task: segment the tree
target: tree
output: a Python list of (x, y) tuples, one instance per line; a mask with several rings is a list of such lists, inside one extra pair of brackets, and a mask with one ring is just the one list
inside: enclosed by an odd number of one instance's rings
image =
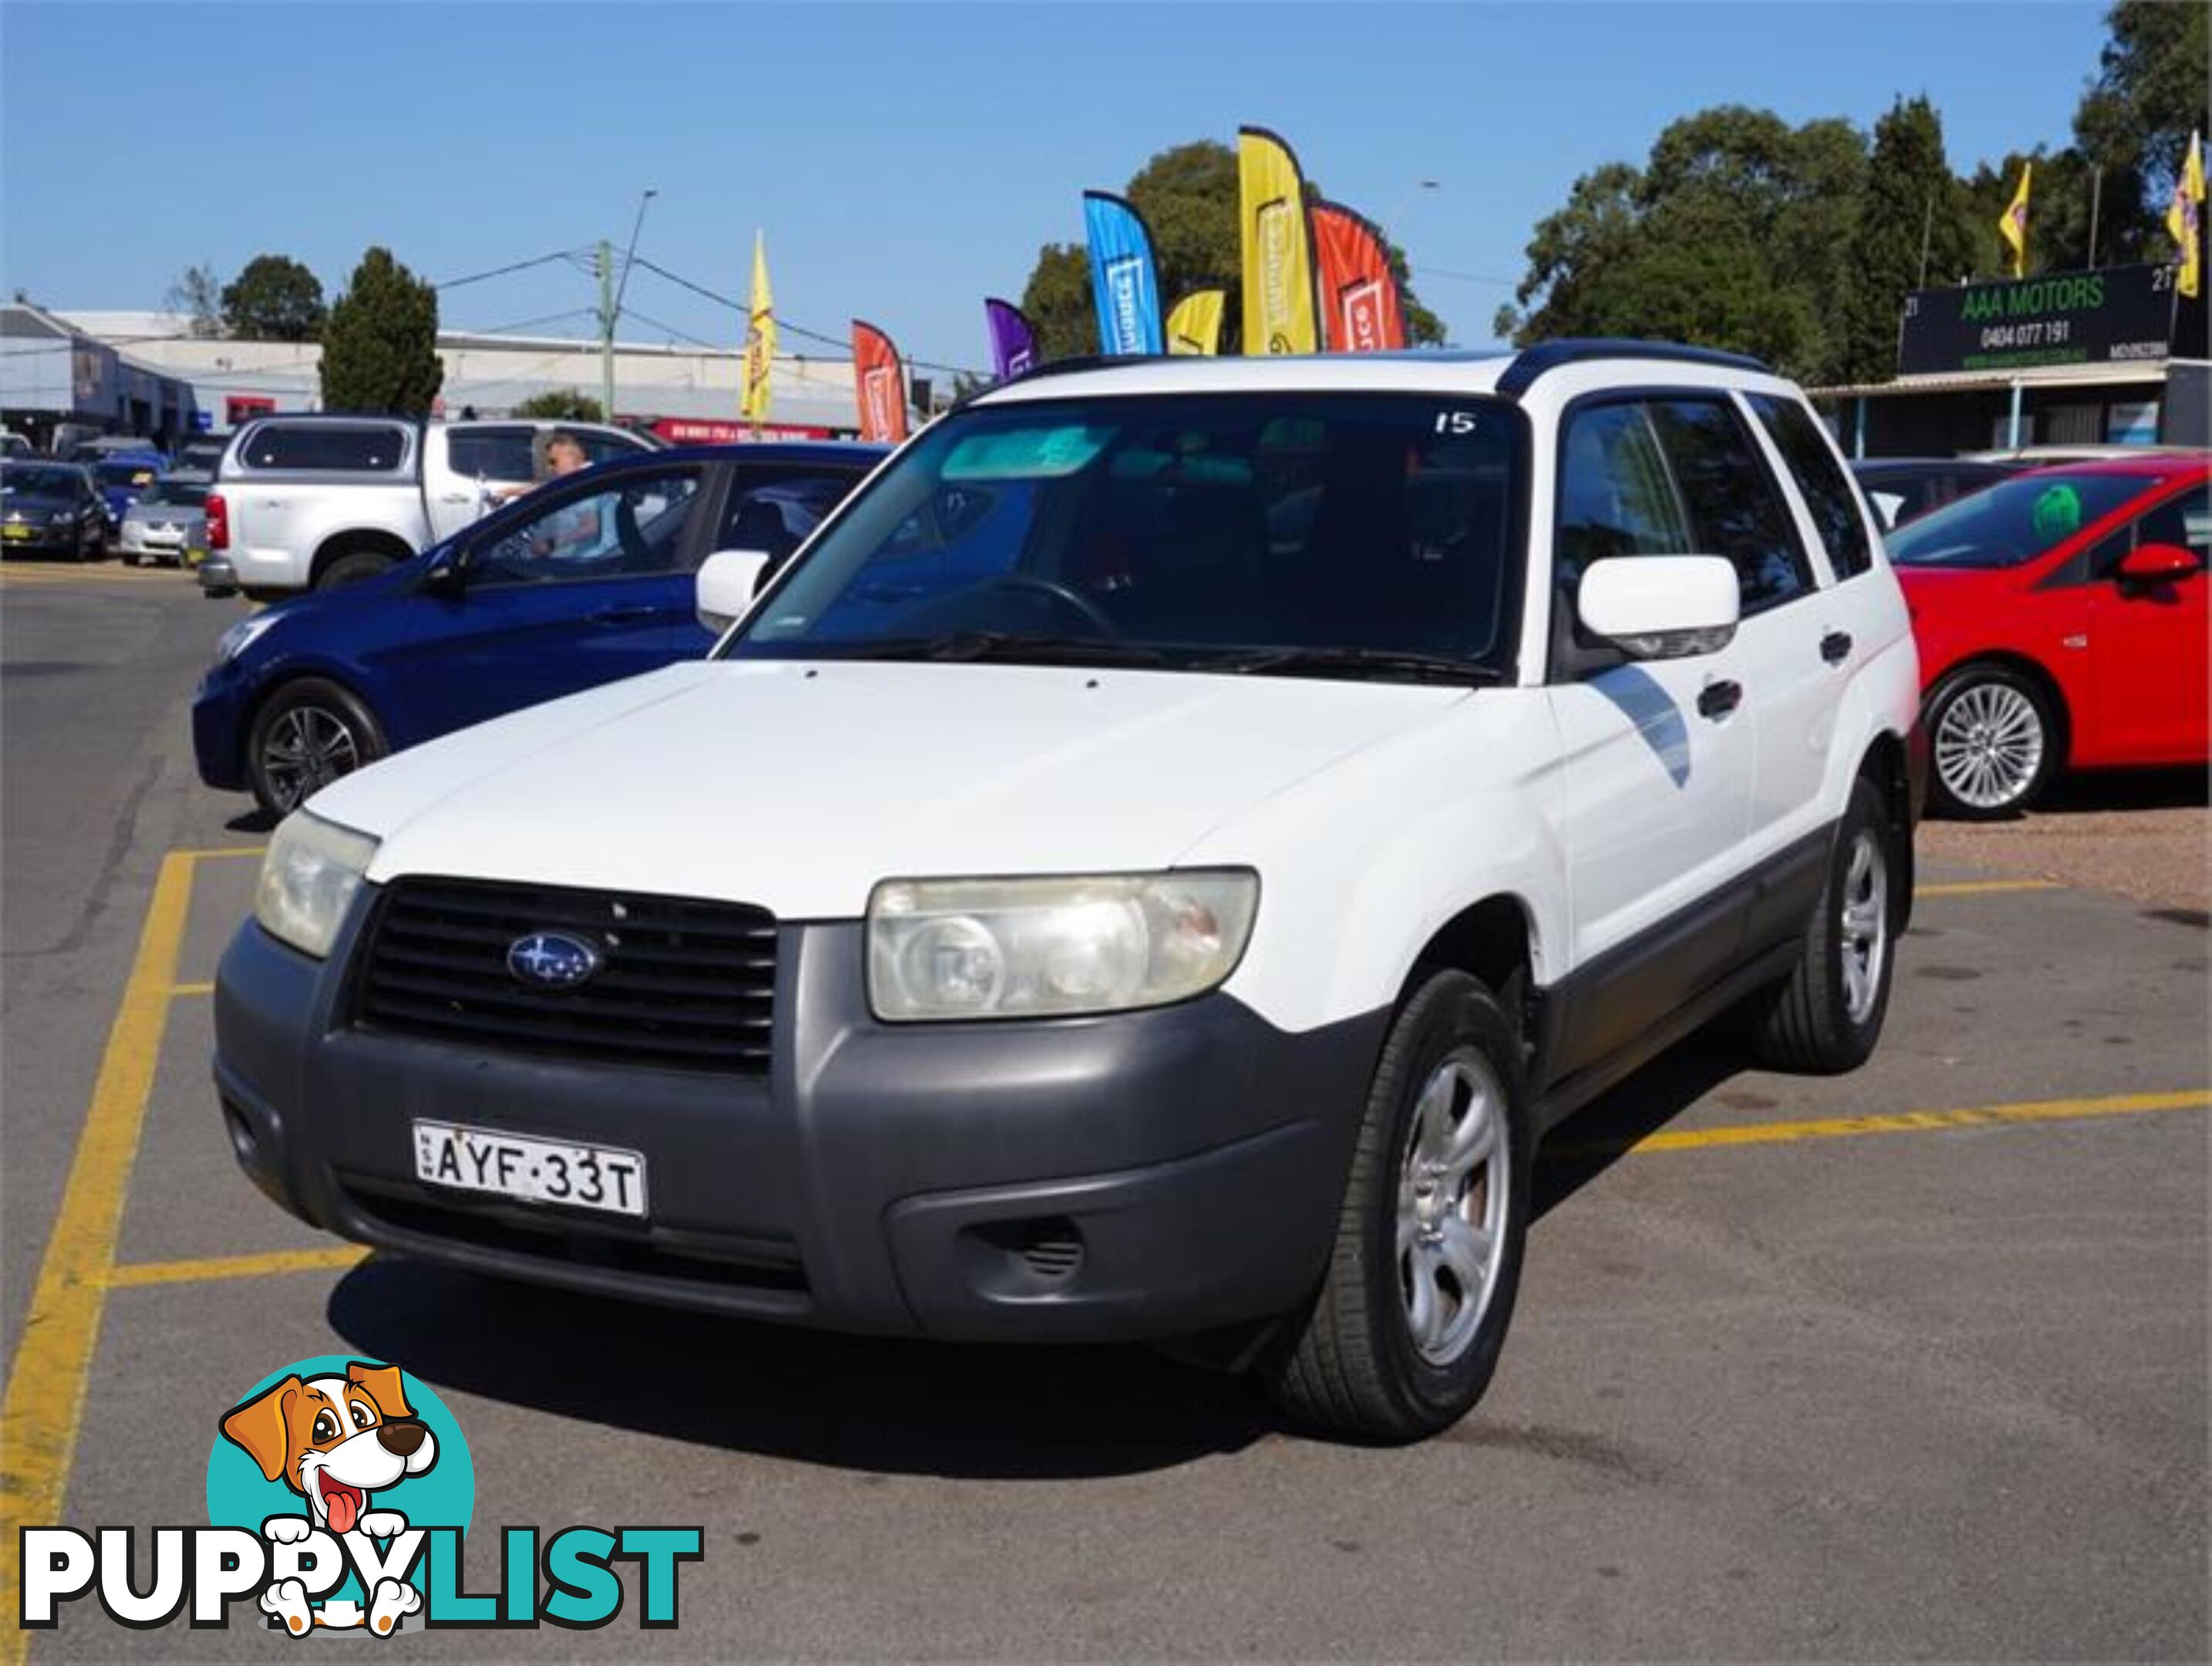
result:
[(513, 406), (512, 415), (520, 417), (597, 423), (605, 421), (600, 400), (574, 389), (555, 389), (532, 395)]
[(216, 338), (222, 334), (222, 281), (210, 265), (203, 264), (188, 267), (172, 283), (164, 299), (167, 311), (185, 315), (191, 337), (201, 339)]
[(323, 406), (327, 410), (427, 416), (442, 382), (443, 368), (437, 352), (437, 300), (435, 291), (379, 246), (368, 249), (347, 289), (331, 309), (324, 328), (320, 373)]
[(1946, 158), (1941, 118), (1925, 96), (1898, 100), (1875, 125), (1867, 185), (1850, 252), (1851, 277), (1839, 371), (1850, 381), (1881, 380), (1894, 372), (1903, 299), (1912, 289), (1951, 283), (1976, 268), (1978, 246), (1968, 225), (1964, 196)]
[[(1224, 353), (1235, 353), (1241, 340), (1241, 240), (1237, 157), (1230, 146), (1208, 139), (1157, 152), (1129, 182), (1124, 193), (1144, 217), (1152, 235), (1164, 310), (1195, 288), (1222, 287), (1229, 292), (1220, 345)], [(1037, 330), (1041, 354), (1048, 359), (1098, 351), (1087, 250), (1080, 244), (1051, 244), (1042, 247), (1023, 295), (1022, 307)], [(1423, 345), (1441, 343), (1445, 336), (1442, 322), (1412, 295), (1403, 252), (1393, 246), (1390, 261), (1405, 292), (1408, 339)], [(1309, 198), (1320, 195), (1313, 180), (1307, 181)]]
[(286, 256), (265, 254), (256, 256), (222, 292), (222, 314), (228, 335), (240, 339), (294, 342), (311, 342), (319, 337), (327, 313), (321, 283), (307, 266)]
[(1854, 242), (1868, 165), (1864, 138), (1845, 121), (1820, 119), (1795, 129), (1769, 112), (1724, 106), (1679, 119), (1661, 132), (1644, 167), (1610, 162), (1577, 180), (1565, 206), (1537, 225), (1515, 307), (1500, 309), (1496, 328), (1521, 344), (1561, 335), (1613, 335), (1666, 338), (1753, 353), (1804, 380), (1830, 380), (1845, 362)]
[(2168, 259), (2172, 250), (2160, 225), (2191, 133), (2212, 130), (2212, 90), (2208, 90), (2207, 65), (2212, 49), (2205, 0), (2119, 0), (2106, 13), (2109, 38), (2100, 53), (2099, 72), (2083, 94), (2074, 119), (2075, 141), (2088, 171), (2102, 171), (2099, 256), (2105, 260)]

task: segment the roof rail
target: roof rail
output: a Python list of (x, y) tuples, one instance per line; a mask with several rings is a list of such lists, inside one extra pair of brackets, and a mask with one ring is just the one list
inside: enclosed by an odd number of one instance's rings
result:
[(1540, 343), (1518, 353), (1499, 376), (1495, 390), (1503, 396), (1517, 398), (1542, 374), (1572, 364), (1605, 359), (1638, 359), (1697, 364), (1771, 374), (1771, 368), (1756, 358), (1735, 353), (1658, 341), (1602, 337), (1595, 338), (1563, 338)]

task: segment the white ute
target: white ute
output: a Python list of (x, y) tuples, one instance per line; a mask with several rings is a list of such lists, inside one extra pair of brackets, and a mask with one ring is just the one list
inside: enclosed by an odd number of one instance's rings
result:
[(1053, 366), (975, 398), (912, 440), (755, 596), (758, 556), (723, 550), (701, 569), (702, 613), (737, 619), (711, 656), (465, 730), (340, 781), (282, 824), (218, 984), (216, 1082), (239, 1160), (288, 1209), (347, 1237), (483, 1271), (791, 1322), (969, 1341), (1146, 1341), (1261, 1375), (1296, 1421), (1367, 1438), (1416, 1438), (1464, 1414), (1495, 1369), (1519, 1283), (1537, 1141), (1576, 1107), (1705, 1020), (1742, 1006), (1768, 1061), (1815, 1072), (1853, 1068), (1876, 1044), (1908, 906), (1921, 762), (1914, 647), (1899, 591), (1841, 458), (1797, 389), (1750, 361), (1652, 344), (1556, 343), (1519, 354), (1122, 362)]

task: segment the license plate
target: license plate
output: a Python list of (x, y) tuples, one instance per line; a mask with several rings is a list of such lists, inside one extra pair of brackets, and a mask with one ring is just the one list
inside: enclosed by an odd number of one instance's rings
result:
[(413, 1124), (416, 1177), (425, 1183), (507, 1196), (526, 1201), (582, 1207), (636, 1217), (646, 1214), (646, 1163), (635, 1151), (555, 1142), (478, 1128), (417, 1120)]
[(9, 524), (0, 528), (0, 535), (9, 540), (21, 540), (30, 538), (33, 534), (33, 528), (20, 524)]

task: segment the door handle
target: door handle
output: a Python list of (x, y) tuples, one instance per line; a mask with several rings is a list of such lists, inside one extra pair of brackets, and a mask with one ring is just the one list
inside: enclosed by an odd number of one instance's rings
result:
[(605, 627), (639, 623), (652, 617), (655, 610), (649, 605), (611, 605), (593, 611), (586, 616), (590, 623)]
[(1741, 684), (1732, 679), (1721, 679), (1707, 683), (1702, 689), (1698, 698), (1698, 708), (1701, 714), (1710, 719), (1717, 720), (1726, 717), (1739, 707), (1742, 696)]
[(441, 495), (439, 501), (445, 505), (465, 506), (473, 501), (470, 496), (466, 494), (455, 492)]
[(1821, 657), (1826, 663), (1832, 666), (1839, 665), (1848, 658), (1853, 647), (1853, 639), (1849, 633), (1835, 629), (1823, 635), (1820, 646)]

